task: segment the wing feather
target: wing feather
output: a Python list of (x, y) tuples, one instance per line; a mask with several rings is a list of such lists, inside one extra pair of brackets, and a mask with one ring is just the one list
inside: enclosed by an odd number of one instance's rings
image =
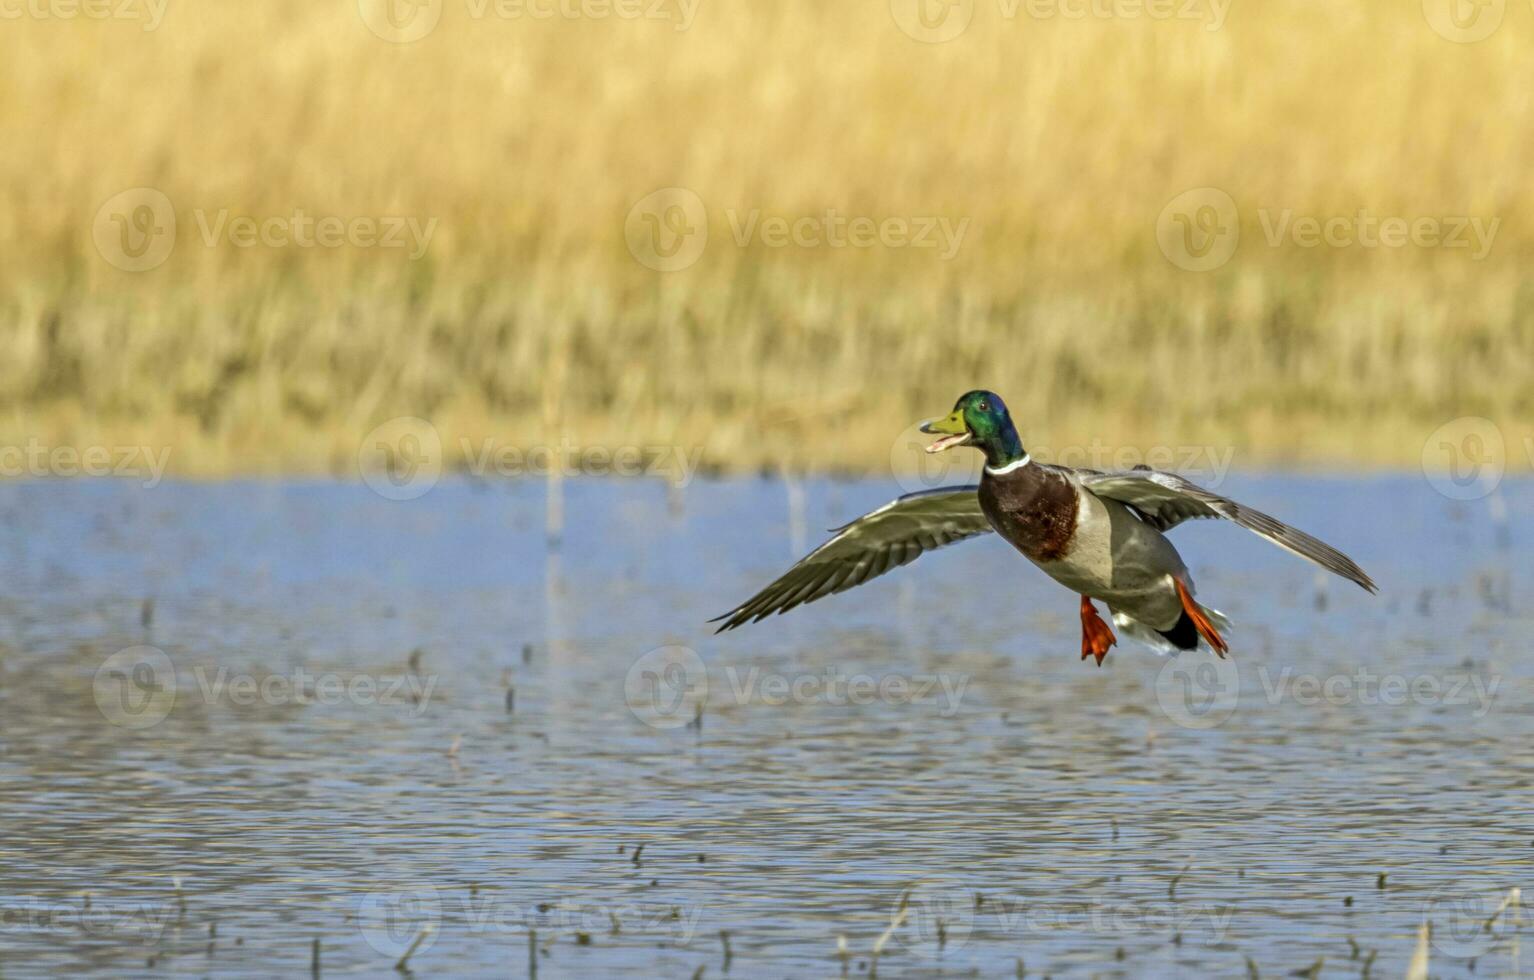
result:
[(1187, 519), (1224, 518), (1303, 558), (1355, 583), (1370, 592), (1378, 592), (1375, 583), (1351, 558), (1316, 538), (1268, 515), (1198, 486), (1177, 475), (1144, 468), (1129, 471), (1104, 473), (1085, 470), (1076, 471), (1083, 485), (1097, 495), (1127, 503), (1147, 522), (1163, 532)]
[(723, 621), (720, 632), (847, 590), (912, 561), (928, 551), (993, 530), (979, 505), (977, 484), (942, 488), (906, 495), (836, 530), (834, 536), (740, 606), (712, 621)]

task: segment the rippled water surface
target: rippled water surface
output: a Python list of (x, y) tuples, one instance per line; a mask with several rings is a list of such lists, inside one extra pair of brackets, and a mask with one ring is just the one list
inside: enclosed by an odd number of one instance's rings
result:
[(1206, 600), (1235, 620), (1233, 661), (1163, 660), (1124, 641), (1100, 669), (1079, 660), (1078, 602), (993, 537), (954, 546), (860, 589), (723, 637), (704, 627), (837, 525), (893, 495), (889, 483), (698, 482), (677, 498), (651, 482), (568, 483), (563, 547), (545, 548), (543, 485), (446, 482), (411, 502), (383, 500), (358, 483), (13, 483), (0, 487), (5, 578), (0, 603), (0, 974), (273, 975), (319, 969), (326, 974), (387, 974), (414, 940), (414, 975), (522, 976), (535, 957), (538, 976), (780, 976), (1093, 975), (1284, 975), (1320, 964), (1320, 976), (1402, 976), (1427, 918), (1434, 976), (1514, 977), (1534, 968), (1511, 909), (1484, 928), (1509, 888), (1534, 885), (1534, 665), (1529, 642), (1534, 496), (1528, 484), (1505, 483), (1497, 500), (1447, 501), (1419, 478), (1264, 477), (1228, 481), (1222, 489), (1339, 544), (1375, 575), (1383, 594), (1373, 598), (1228, 525), (1190, 524), (1173, 531)]

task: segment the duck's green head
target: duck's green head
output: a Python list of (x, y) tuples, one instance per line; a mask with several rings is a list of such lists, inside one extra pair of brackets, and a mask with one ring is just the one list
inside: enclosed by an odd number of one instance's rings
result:
[(980, 449), (986, 456), (987, 465), (996, 469), (1025, 457), (1021, 441), (1004, 403), (995, 393), (984, 390), (973, 390), (960, 397), (949, 415), (923, 424), (920, 431), (944, 436), (927, 447), (927, 453), (937, 453), (957, 446), (970, 445)]

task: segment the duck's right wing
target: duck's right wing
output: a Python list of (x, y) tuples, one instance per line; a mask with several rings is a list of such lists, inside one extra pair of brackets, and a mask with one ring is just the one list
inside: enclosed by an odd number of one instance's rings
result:
[(941, 546), (993, 531), (978, 501), (978, 484), (940, 488), (908, 494), (836, 530), (836, 536), (809, 554), (755, 596), (710, 622), (724, 621), (718, 633), (852, 588)]

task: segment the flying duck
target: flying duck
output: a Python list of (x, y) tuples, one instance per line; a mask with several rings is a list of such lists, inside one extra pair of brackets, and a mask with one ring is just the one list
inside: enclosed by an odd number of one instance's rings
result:
[(835, 535), (750, 599), (716, 619), (719, 633), (854, 587), (937, 548), (994, 531), (1055, 580), (1080, 596), (1083, 660), (1092, 655), (1099, 666), (1118, 637), (1097, 612), (1094, 601), (1104, 602), (1119, 630), (1167, 654), (1205, 646), (1223, 659), (1229, 647), (1220, 630), (1230, 628), (1223, 614), (1195, 600), (1196, 589), (1184, 561), (1164, 533), (1186, 519), (1223, 517), (1373, 593), (1377, 585), (1352, 559), (1310, 535), (1177, 476), (1142, 466), (1114, 473), (1031, 461), (1000, 396), (980, 389), (961, 396), (948, 416), (922, 424), (922, 432), (941, 436), (925, 450), (931, 454), (966, 445), (985, 454), (980, 484), (945, 487), (908, 494), (836, 530)]

